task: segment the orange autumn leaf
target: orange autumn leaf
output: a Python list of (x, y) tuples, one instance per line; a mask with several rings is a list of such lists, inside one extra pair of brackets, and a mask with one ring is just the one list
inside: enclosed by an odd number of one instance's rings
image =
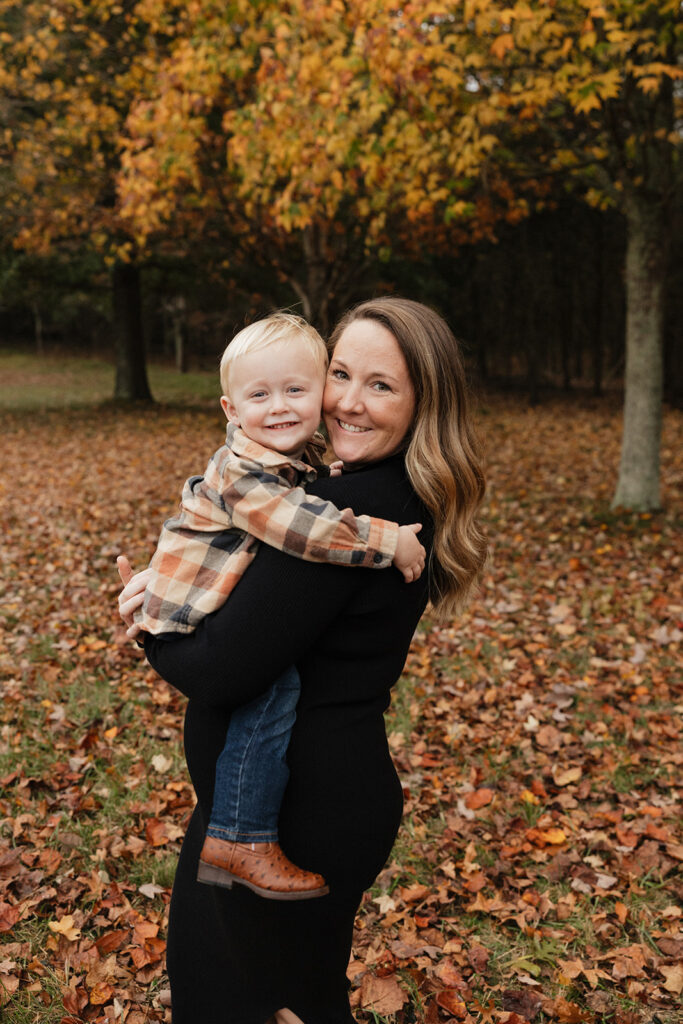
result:
[(645, 834), (649, 837), (665, 843), (671, 839), (671, 834), (668, 828), (656, 825), (653, 823), (648, 823), (645, 830)]
[(96, 940), (95, 944), (99, 950), (101, 954), (105, 955), (119, 949), (128, 939), (130, 934), (128, 930), (124, 929), (115, 929), (106, 933)]
[(158, 936), (159, 926), (156, 922), (144, 920), (140, 920), (135, 923), (133, 932), (135, 941), (142, 944), (147, 940)]
[(475, 810), (487, 805), (493, 800), (494, 794), (494, 790), (487, 788), (481, 788), (468, 793), (465, 797), (465, 804), (468, 809)]
[(535, 828), (527, 830), (526, 837), (537, 845), (560, 845), (567, 841), (567, 835), (564, 830), (556, 827), (545, 829), (539, 829)]
[(146, 824), (145, 829), (145, 833), (148, 841), (151, 846), (156, 847), (163, 845), (170, 841), (166, 832), (166, 827), (164, 822), (159, 819), (150, 819)]
[(614, 908), (615, 913), (619, 920), (622, 925), (626, 923), (628, 916), (629, 911), (625, 904), (616, 900)]
[(640, 839), (639, 835), (626, 827), (618, 826), (614, 829), (619, 845), (632, 848), (637, 846)]
[(447, 1011), (454, 1017), (460, 1020), (464, 1019), (467, 1014), (467, 1008), (460, 993), (455, 989), (444, 989), (436, 995), (436, 1002), (438, 1006)]
[(90, 1003), (93, 1005), (103, 1005), (110, 1000), (114, 993), (114, 988), (106, 982), (99, 982), (90, 990), (89, 997)]
[(560, 1022), (560, 1024), (581, 1024), (593, 1020), (593, 1015), (591, 1012), (584, 1010), (578, 1005), (567, 1000), (563, 997), (559, 997), (554, 1000), (551, 1011), (553, 1020)]
[(469, 876), (462, 886), (468, 891), (474, 893), (476, 893), (486, 886), (488, 880), (486, 876), (483, 872), (476, 872)]

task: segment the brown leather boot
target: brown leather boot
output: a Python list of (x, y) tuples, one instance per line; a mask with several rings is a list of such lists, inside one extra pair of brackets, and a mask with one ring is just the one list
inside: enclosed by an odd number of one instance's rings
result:
[(223, 887), (231, 888), (234, 883), (244, 885), (264, 898), (279, 900), (298, 900), (314, 898), (328, 894), (329, 888), (321, 875), (300, 869), (287, 858), (277, 842), (257, 843), (238, 843), (207, 836), (201, 852), (197, 877), (198, 881)]

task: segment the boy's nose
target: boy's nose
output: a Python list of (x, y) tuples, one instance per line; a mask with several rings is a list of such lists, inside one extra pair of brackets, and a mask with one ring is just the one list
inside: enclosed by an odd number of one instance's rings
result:
[(270, 409), (272, 413), (286, 411), (288, 407), (284, 393), (273, 392), (271, 396)]

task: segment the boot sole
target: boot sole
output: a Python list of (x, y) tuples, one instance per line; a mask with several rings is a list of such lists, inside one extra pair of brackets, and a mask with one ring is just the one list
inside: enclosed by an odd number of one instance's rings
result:
[(265, 889), (251, 882), (232, 874), (226, 870), (200, 861), (197, 874), (197, 881), (202, 883), (230, 889), (236, 884), (245, 886), (263, 898), (282, 901), (305, 900), (321, 897), (329, 893), (329, 886), (324, 886), (318, 889), (299, 892), (280, 892), (275, 890)]

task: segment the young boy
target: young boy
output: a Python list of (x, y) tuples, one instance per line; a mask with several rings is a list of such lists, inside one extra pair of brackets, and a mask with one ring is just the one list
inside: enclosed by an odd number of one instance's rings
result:
[[(384, 569), (393, 563), (409, 582), (420, 575), (423, 550), (416, 536), (420, 525), (404, 526), (339, 509), (325, 500), (307, 494), (300, 484), (327, 470), (319, 459), (325, 443), (317, 432), (328, 358), (323, 340), (306, 321), (289, 313), (277, 313), (242, 330), (227, 347), (221, 362), (222, 408), (228, 420), (225, 445), (214, 454), (203, 477), (190, 477), (184, 486), (179, 514), (165, 523), (150, 567), (155, 571), (136, 621), (145, 630), (172, 640), (174, 635), (192, 632), (204, 616), (221, 606), (255, 555), (258, 539), (302, 559)], [(306, 899), (328, 892), (323, 876), (299, 869), (286, 858), (278, 843), (277, 818), (288, 775), (285, 757), (300, 690), (299, 674), (292, 666), (260, 698), (232, 713), (225, 746), (217, 764), (214, 803), (197, 875), (199, 881), (227, 887), (239, 883), (270, 899)]]

